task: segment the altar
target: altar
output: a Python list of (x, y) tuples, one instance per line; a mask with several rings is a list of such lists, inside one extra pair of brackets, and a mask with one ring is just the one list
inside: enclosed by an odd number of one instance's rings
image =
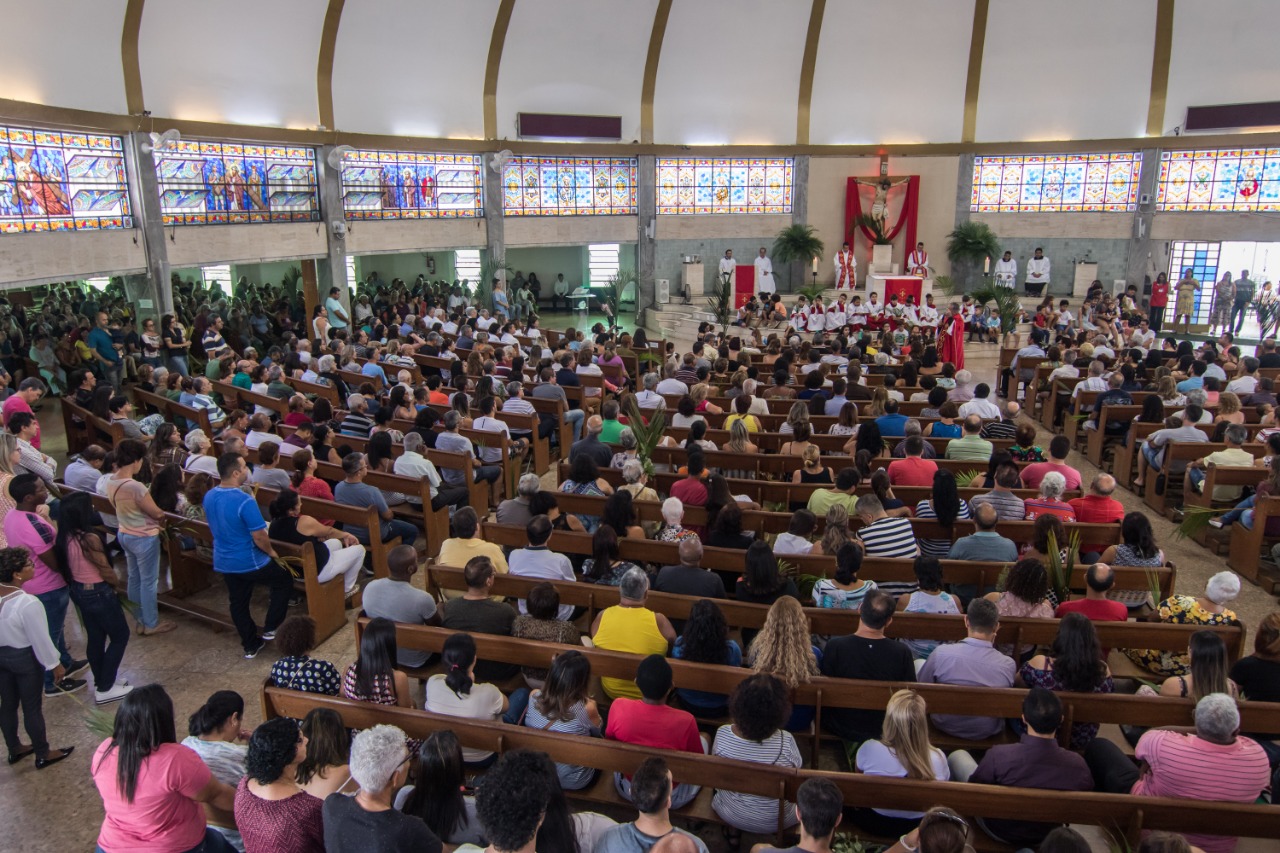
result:
[(905, 302), (907, 296), (915, 296), (917, 305), (923, 305), (925, 297), (933, 293), (933, 279), (916, 276), (883, 274), (873, 272), (867, 274), (865, 283), (867, 296), (875, 292), (880, 304), (887, 304), (891, 295), (898, 294), (900, 302)]

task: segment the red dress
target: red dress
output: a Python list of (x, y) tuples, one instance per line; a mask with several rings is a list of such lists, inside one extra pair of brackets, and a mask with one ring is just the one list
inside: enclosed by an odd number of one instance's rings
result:
[(964, 369), (964, 322), (960, 314), (951, 314), (945, 319), (940, 327), (938, 336), (939, 355), (943, 362), (951, 362), (957, 370)]

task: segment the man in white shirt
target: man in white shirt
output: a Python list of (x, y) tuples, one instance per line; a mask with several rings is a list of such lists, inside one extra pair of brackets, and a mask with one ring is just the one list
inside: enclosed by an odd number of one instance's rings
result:
[[(1089, 376), (1074, 386), (1071, 396), (1073, 409), (1082, 391), (1093, 391), (1102, 392), (1108, 390), (1109, 384), (1103, 375), (1105, 371), (1105, 365), (1100, 361), (1092, 361), (1089, 366)], [(1074, 412), (1077, 414), (1084, 414), (1091, 410), (1091, 406), (1089, 409), (1081, 409)]]
[(835, 289), (852, 289), (856, 286), (856, 273), (857, 261), (847, 242), (842, 244), (842, 248), (836, 255), (834, 259), (835, 273)]
[(731, 284), (735, 281), (736, 269), (736, 261), (733, 257), (733, 251), (730, 249), (725, 251), (724, 256), (719, 262), (719, 274), (721, 281), (727, 273)]
[(923, 242), (918, 242), (914, 250), (908, 256), (906, 266), (909, 275), (918, 276), (924, 278), (928, 278), (930, 269), (927, 252), (925, 251)]
[(1034, 251), (1034, 256), (1027, 263), (1024, 287), (1026, 295), (1039, 296), (1050, 283), (1050, 260), (1044, 256), (1042, 248), (1038, 247)]
[[(546, 515), (536, 515), (527, 523), (526, 530), (529, 546), (512, 551), (508, 559), (510, 575), (541, 580), (575, 582), (576, 578), (569, 558), (563, 554), (550, 550), (547, 544), (552, 532), (552, 524)], [(572, 620), (574, 606), (561, 604), (556, 617), (561, 620)], [(523, 614), (528, 614), (527, 601), (521, 598), (518, 602), (519, 611)]]
[(559, 301), (564, 301), (566, 310), (570, 308), (567, 296), (570, 290), (569, 284), (565, 281), (563, 273), (559, 273), (552, 286), (552, 310), (556, 310), (556, 307)]
[[(393, 470), (395, 474), (428, 480), (432, 509), (437, 510), (445, 506), (455, 506), (468, 500), (469, 492), (467, 486), (463, 485), (442, 487), (442, 478), (434, 465), (423, 453), (424, 441), (421, 435), (415, 432), (405, 434), (404, 443), (404, 452), (394, 460)], [(409, 494), (405, 496), (408, 503), (418, 505), (422, 504), (417, 495)]]
[(774, 279), (771, 259), (766, 256), (766, 247), (760, 247), (757, 257), (754, 261), (757, 288), (759, 293), (776, 293), (776, 284)]
[(634, 396), (638, 406), (642, 409), (665, 409), (665, 398), (656, 390), (660, 381), (659, 374), (650, 372), (643, 376), (643, 390), (637, 392)]
[(1255, 357), (1249, 356), (1241, 359), (1241, 364), (1244, 370), (1244, 375), (1232, 380), (1225, 389), (1242, 397), (1256, 393), (1258, 384), (1257, 372), (1259, 368), (1259, 360)]
[[(524, 455), (528, 448), (528, 440), (521, 438), (512, 438), (509, 426), (504, 422), (494, 417), (495, 405), (495, 397), (483, 397), (477, 405), (482, 415), (473, 421), (473, 430), (501, 433), (509, 438), (512, 457)], [(487, 465), (500, 465), (503, 461), (501, 447), (484, 446), (479, 448), (480, 460)]]
[(1112, 360), (1116, 358), (1115, 350), (1109, 346), (1109, 339), (1104, 335), (1099, 335), (1093, 339), (1095, 357), (1105, 357)]
[(1011, 251), (1005, 251), (1001, 259), (995, 263), (994, 278), (996, 284), (1010, 289), (1014, 288), (1017, 275), (1017, 263), (1012, 257)]
[(675, 378), (676, 367), (669, 363), (664, 366), (664, 377), (656, 386), (654, 390), (661, 395), (683, 395), (689, 393), (689, 386), (685, 383)]
[(1142, 349), (1144, 353), (1152, 347), (1155, 341), (1155, 334), (1150, 328), (1150, 321), (1144, 318), (1139, 321), (1137, 326), (1131, 331), (1129, 341), (1130, 346)]
[(974, 389), (974, 398), (960, 406), (959, 413), (961, 418), (966, 418), (972, 415), (977, 415), (981, 418), (989, 420), (999, 420), (1001, 416), (999, 408), (989, 398), (991, 390), (989, 385), (980, 382)]

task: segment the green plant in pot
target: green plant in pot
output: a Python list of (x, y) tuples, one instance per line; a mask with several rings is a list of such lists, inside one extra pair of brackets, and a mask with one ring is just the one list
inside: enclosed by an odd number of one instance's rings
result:
[(977, 285), (977, 280), (981, 275), (981, 266), (985, 259), (1000, 256), (1000, 245), (998, 237), (987, 223), (967, 221), (959, 224), (947, 237), (947, 253), (952, 265), (952, 276), (965, 292), (971, 292)]
[[(788, 265), (788, 289), (794, 289), (792, 276), (798, 266), (802, 267), (817, 258), (821, 257), (825, 249), (824, 243), (817, 235), (814, 226), (802, 224), (794, 224), (781, 230), (776, 237), (772, 251), (773, 260)], [(809, 292), (813, 287), (799, 290), (812, 298)], [(803, 270), (799, 275), (803, 282)]]
[(730, 274), (726, 273), (718, 276), (717, 282), (713, 288), (707, 302), (722, 329), (727, 330), (735, 311), (734, 302), (734, 285)]
[(599, 291), (599, 297), (603, 305), (605, 305), (616, 321), (619, 315), (619, 310), (623, 295), (627, 286), (637, 284), (638, 278), (635, 272), (631, 270), (620, 270), (609, 278), (604, 288)]

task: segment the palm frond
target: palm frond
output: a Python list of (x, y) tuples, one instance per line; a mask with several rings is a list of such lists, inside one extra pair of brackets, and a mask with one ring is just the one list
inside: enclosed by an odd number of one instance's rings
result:
[(795, 224), (781, 230), (775, 238), (772, 253), (774, 260), (784, 263), (797, 261), (808, 262), (823, 255), (825, 248), (824, 242), (816, 235), (816, 230), (812, 225)]
[(983, 306), (990, 304), (1001, 322), (1001, 334), (1008, 334), (1015, 329), (1022, 310), (1020, 301), (1014, 290), (1010, 288), (996, 286), (992, 284), (985, 284), (973, 292), (972, 296), (976, 305)]
[(933, 278), (935, 296), (950, 296), (955, 295), (956, 282), (951, 275), (935, 275)]
[(721, 326), (722, 330), (727, 330), (734, 312), (734, 288), (732, 280), (727, 273), (719, 277), (712, 291), (712, 295), (706, 300)]
[(1209, 526), (1209, 521), (1227, 511), (1205, 507), (1183, 507), (1183, 521), (1175, 528), (1174, 536), (1179, 539), (1192, 539)]
[(981, 261), (985, 258), (998, 256), (1000, 249), (999, 238), (987, 223), (974, 221), (967, 221), (959, 224), (947, 236), (947, 253), (950, 260), (973, 263)]
[(628, 417), (628, 425), (637, 441), (637, 456), (641, 461), (647, 475), (652, 475), (653, 471), (652, 455), (654, 450), (662, 440), (666, 424), (666, 414), (663, 408), (652, 409), (647, 424), (634, 396), (627, 396), (625, 410)]
[(872, 238), (875, 245), (888, 245), (892, 243), (884, 232), (884, 223), (880, 218), (867, 214), (863, 214), (855, 218), (853, 225), (864, 228), (872, 233)]

